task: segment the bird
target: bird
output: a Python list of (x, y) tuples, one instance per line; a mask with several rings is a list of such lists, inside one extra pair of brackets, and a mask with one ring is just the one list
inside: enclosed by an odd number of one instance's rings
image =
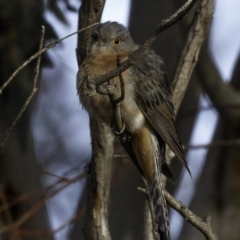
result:
[[(158, 55), (152, 49), (148, 49), (133, 65), (122, 73), (124, 84), (125, 95), (120, 105), (121, 117), (126, 131), (130, 137), (129, 144), (132, 151), (129, 155), (134, 161), (141, 174), (146, 181), (153, 206), (156, 226), (160, 240), (171, 240), (168, 212), (161, 180), (161, 170), (166, 169), (165, 152), (166, 143), (176, 156), (182, 163), (190, 173), (187, 163), (185, 159), (182, 146), (175, 127), (175, 119), (174, 108), (171, 99), (171, 93), (163, 59)], [(135, 43), (126, 27), (119, 23), (110, 21), (100, 24), (94, 28), (91, 35), (92, 39), (92, 43), (88, 54), (80, 66), (77, 76), (77, 90), (80, 101), (91, 117), (98, 119), (111, 126), (113, 110), (109, 97), (98, 93), (89, 96), (89, 88), (87, 83), (89, 79), (93, 79), (110, 71), (117, 66), (116, 59), (119, 58), (120, 62), (127, 60), (135, 50), (139, 49), (139, 45)], [(118, 77), (115, 77), (103, 85), (110, 84), (114, 85), (119, 96), (122, 88)]]

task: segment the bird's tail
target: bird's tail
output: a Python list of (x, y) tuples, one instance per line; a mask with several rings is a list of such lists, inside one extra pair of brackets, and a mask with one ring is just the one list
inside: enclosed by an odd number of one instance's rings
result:
[(159, 143), (158, 139), (153, 134), (152, 136), (152, 143), (154, 154), (154, 180), (152, 184), (149, 184), (149, 190), (153, 205), (153, 209), (155, 217), (155, 221), (160, 238), (160, 240), (171, 240), (170, 233), (170, 228), (169, 224), (168, 211), (165, 199), (161, 180), (160, 176), (161, 170), (161, 165), (165, 156), (164, 155), (166, 154), (162, 154)]

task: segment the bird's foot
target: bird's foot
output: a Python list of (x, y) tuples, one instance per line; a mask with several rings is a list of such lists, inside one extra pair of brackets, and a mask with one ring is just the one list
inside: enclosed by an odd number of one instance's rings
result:
[(111, 127), (112, 130), (115, 136), (116, 136), (120, 139), (122, 143), (124, 143), (128, 141), (130, 141), (131, 138), (129, 133), (126, 131), (126, 127), (125, 124), (123, 124), (122, 129), (120, 131), (114, 127)]

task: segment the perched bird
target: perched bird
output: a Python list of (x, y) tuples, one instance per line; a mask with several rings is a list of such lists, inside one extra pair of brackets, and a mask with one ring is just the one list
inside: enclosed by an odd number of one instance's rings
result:
[[(165, 144), (168, 144), (174, 153), (189, 171), (187, 164), (184, 157), (182, 147), (174, 125), (175, 118), (168, 80), (166, 75), (162, 58), (156, 54), (153, 50), (149, 49), (144, 54), (137, 62), (128, 69), (122, 73), (125, 87), (125, 96), (121, 104), (121, 118), (130, 137), (130, 145), (132, 149), (134, 157), (137, 161), (137, 165), (141, 173), (147, 182), (153, 204), (157, 228), (161, 240), (171, 240), (167, 208), (162, 187), (160, 175), (163, 163), (165, 166)], [(88, 96), (89, 90), (86, 83), (88, 78), (94, 78), (108, 72), (116, 67), (116, 59), (118, 55), (121, 62), (125, 61), (139, 46), (134, 43), (127, 29), (122, 25), (116, 22), (106, 22), (97, 26), (92, 33), (93, 41), (88, 55), (82, 63), (79, 71), (77, 75), (77, 89), (81, 102), (91, 116), (96, 119), (100, 119), (110, 126), (112, 118), (112, 106), (108, 96), (97, 93), (93, 96)], [(120, 96), (121, 88), (119, 78), (115, 77), (105, 84), (114, 84)]]

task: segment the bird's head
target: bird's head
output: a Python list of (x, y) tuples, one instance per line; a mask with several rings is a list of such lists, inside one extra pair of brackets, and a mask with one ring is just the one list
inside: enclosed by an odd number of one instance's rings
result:
[(108, 22), (100, 24), (92, 31), (92, 32), (91, 36), (93, 40), (93, 41), (90, 52), (92, 54), (98, 54), (102, 55), (103, 54), (110, 55), (114, 54), (115, 55), (128, 55), (128, 54), (136, 49), (136, 46), (133, 41), (128, 30), (122, 25), (116, 22)]

